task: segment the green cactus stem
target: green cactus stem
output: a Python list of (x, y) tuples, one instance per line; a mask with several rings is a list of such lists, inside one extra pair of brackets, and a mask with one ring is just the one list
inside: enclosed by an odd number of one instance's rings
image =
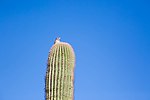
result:
[(46, 75), (45, 80), (45, 90), (46, 100), (74, 100), (74, 71), (75, 57), (73, 49), (70, 44), (64, 42), (60, 42), (60, 38), (57, 38), (54, 43), (54, 44), (51, 49), (49, 53), (48, 60)]

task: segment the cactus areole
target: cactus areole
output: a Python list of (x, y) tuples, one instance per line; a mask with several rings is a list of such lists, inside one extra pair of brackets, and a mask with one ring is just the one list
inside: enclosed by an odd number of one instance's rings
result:
[(74, 100), (74, 73), (75, 57), (73, 49), (70, 44), (69, 44), (65, 42), (60, 42), (60, 38), (56, 38), (54, 44), (50, 50), (48, 57), (47, 69), (46, 73), (45, 82), (45, 96), (46, 100)]

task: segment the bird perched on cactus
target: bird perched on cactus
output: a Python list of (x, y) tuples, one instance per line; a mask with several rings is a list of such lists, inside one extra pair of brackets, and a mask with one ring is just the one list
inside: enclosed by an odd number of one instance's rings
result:
[(55, 40), (54, 44), (57, 43), (61, 42), (60, 41), (60, 37), (57, 37)]
[(51, 49), (49, 53), (48, 58), (47, 68), (45, 80), (45, 90), (46, 100), (74, 100), (74, 72), (75, 58), (74, 51), (70, 44), (66, 43), (67, 42), (62, 42), (60, 41), (60, 37), (59, 37), (55, 40), (54, 44)]

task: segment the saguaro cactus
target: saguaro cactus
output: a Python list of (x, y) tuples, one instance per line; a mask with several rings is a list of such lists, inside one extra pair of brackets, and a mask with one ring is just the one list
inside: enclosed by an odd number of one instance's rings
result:
[(45, 80), (45, 90), (46, 100), (73, 100), (74, 98), (74, 71), (75, 57), (74, 52), (70, 44), (64, 42), (60, 42), (60, 38), (57, 38), (54, 43), (54, 44), (51, 49), (49, 53), (48, 60), (46, 75)]

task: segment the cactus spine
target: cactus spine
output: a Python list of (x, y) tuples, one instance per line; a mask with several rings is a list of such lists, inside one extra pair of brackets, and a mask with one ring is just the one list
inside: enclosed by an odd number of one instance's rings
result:
[(45, 80), (45, 90), (46, 100), (73, 100), (74, 98), (74, 71), (75, 57), (74, 52), (70, 44), (63, 42), (59, 42), (60, 38), (57, 38), (49, 53), (48, 60), (46, 75)]

